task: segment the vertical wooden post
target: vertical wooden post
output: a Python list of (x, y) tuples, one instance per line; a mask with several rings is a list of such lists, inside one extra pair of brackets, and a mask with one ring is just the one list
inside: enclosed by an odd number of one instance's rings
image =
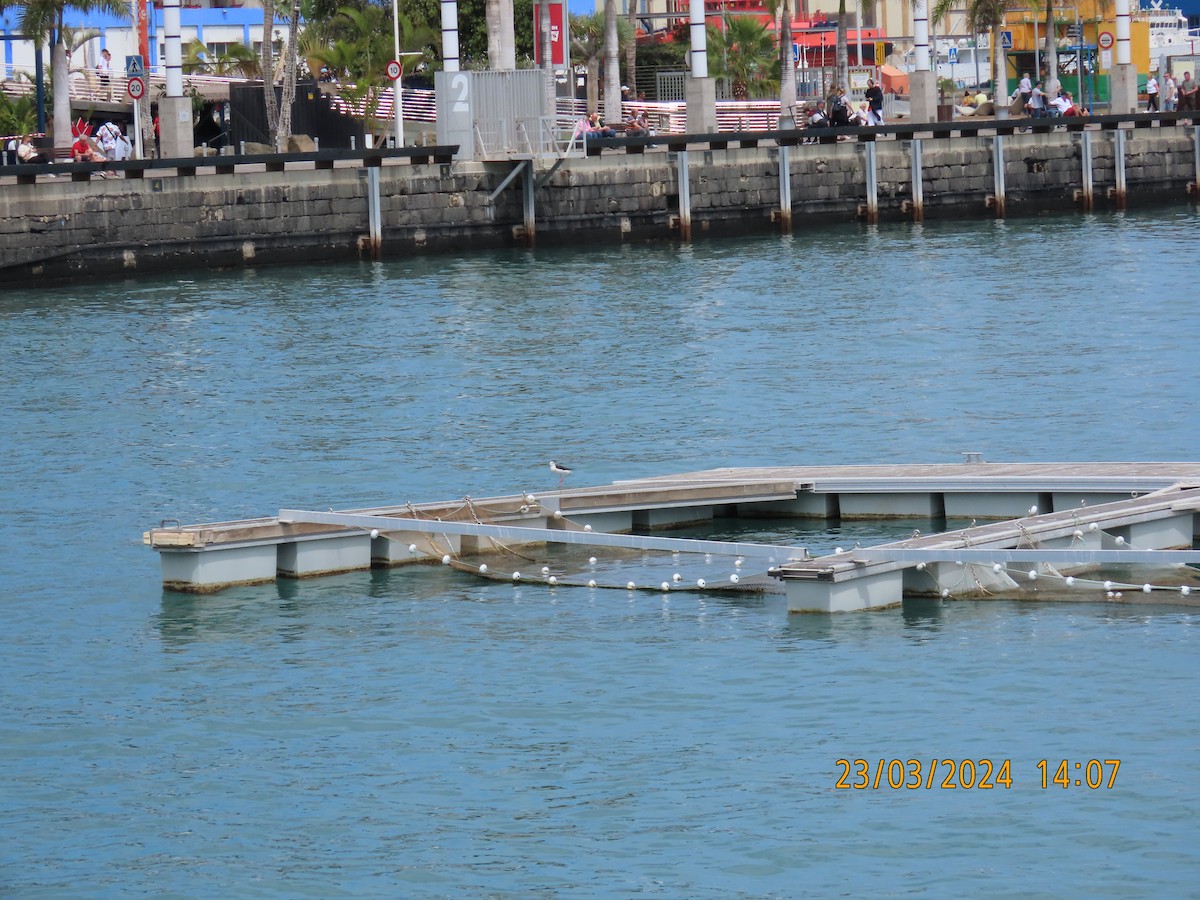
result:
[(911, 185), (912, 194), (911, 211), (913, 221), (922, 222), (924, 218), (923, 181), (922, 140), (914, 138), (911, 143), (910, 151)]
[(524, 242), (525, 246), (531, 248), (535, 246), (536, 240), (535, 195), (536, 181), (533, 160), (531, 159), (523, 162), (524, 173), (523, 182)]
[(1004, 150), (1004, 141), (1002, 135), (997, 134), (993, 136), (993, 163), (994, 177), (993, 210), (997, 218), (1005, 218), (1006, 192)]
[(868, 222), (873, 224), (878, 222), (878, 184), (877, 161), (877, 148), (874, 140), (864, 143), (866, 176), (867, 203), (866, 218)]
[(790, 149), (787, 145), (778, 147), (780, 198), (780, 221), (781, 233), (790, 234), (792, 230), (792, 203), (790, 173)]
[(690, 190), (688, 171), (688, 153), (685, 149), (677, 152), (677, 170), (679, 209), (679, 227), (680, 239), (685, 242), (690, 242), (692, 237)]
[(1092, 141), (1091, 132), (1085, 130), (1080, 132), (1081, 150), (1082, 188), (1080, 199), (1082, 207), (1085, 212), (1092, 211), (1094, 204), (1094, 187)]
[(380, 170), (378, 166), (368, 166), (367, 171), (369, 240), (371, 259), (376, 260), (380, 259), (381, 253), (381, 211), (380, 188)]
[(1126, 209), (1127, 197), (1126, 164), (1126, 135), (1124, 130), (1118, 127), (1114, 132), (1114, 154), (1115, 176), (1115, 187), (1112, 194), (1112, 198), (1117, 208), (1122, 210)]

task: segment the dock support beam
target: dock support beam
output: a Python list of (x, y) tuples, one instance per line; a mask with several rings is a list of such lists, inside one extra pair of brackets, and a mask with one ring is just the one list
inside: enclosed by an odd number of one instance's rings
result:
[(371, 259), (376, 260), (380, 259), (381, 253), (381, 239), (382, 231), (381, 222), (380, 169), (376, 166), (367, 167), (368, 207), (369, 245)]
[(924, 217), (922, 144), (921, 139), (914, 139), (910, 143), (910, 180), (912, 199), (901, 206), (902, 210), (910, 214), (914, 222), (922, 222)]
[(1094, 189), (1091, 133), (1085, 130), (1080, 133), (1082, 188), (1076, 194), (1075, 198), (1085, 212), (1092, 211), (1094, 204)]
[(997, 133), (993, 138), (993, 158), (994, 190), (993, 194), (989, 199), (989, 203), (997, 219), (1006, 217), (1006, 195), (1004, 145), (1003, 135)]
[(679, 207), (679, 230), (680, 240), (684, 242), (691, 242), (692, 238), (691, 206), (690, 199), (690, 188), (688, 170), (688, 150), (681, 150), (676, 153)]
[(878, 197), (877, 146), (872, 140), (863, 145), (865, 153), (866, 187), (867, 194), (866, 213), (867, 222), (873, 224), (877, 223), (879, 218)]
[(536, 241), (535, 195), (536, 182), (533, 159), (524, 161), (522, 168), (524, 174), (523, 181), (523, 220), (524, 228), (523, 237), (524, 245), (529, 248), (534, 248)]
[(1194, 165), (1194, 179), (1188, 186), (1188, 190), (1191, 197), (1195, 200), (1200, 200), (1200, 124), (1195, 124), (1193, 131)]
[(1126, 135), (1124, 129), (1118, 128), (1113, 132), (1114, 138), (1113, 148), (1114, 156), (1115, 178), (1115, 186), (1110, 192), (1110, 198), (1114, 203), (1117, 209), (1122, 210), (1126, 209), (1127, 203), (1126, 158)]
[(778, 147), (780, 198), (780, 225), (781, 233), (789, 235), (792, 231), (792, 201), (790, 175), (790, 149), (787, 145)]

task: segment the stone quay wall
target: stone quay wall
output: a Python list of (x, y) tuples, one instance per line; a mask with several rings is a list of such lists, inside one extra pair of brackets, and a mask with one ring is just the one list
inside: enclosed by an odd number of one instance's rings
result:
[[(157, 174), (140, 179), (43, 179), (34, 184), (0, 185), (0, 268), (5, 283), (210, 267), (232, 267), (369, 256), (369, 176), (363, 167), (187, 175)], [(679, 239), (680, 210), (679, 155), (660, 148), (639, 155), (610, 150), (596, 157), (570, 159), (551, 172), (551, 163), (536, 163), (535, 238), (537, 244)], [(417, 252), (457, 251), (526, 243), (521, 175), (490, 200), (517, 162), (386, 165), (379, 169), (383, 260)], [(779, 147), (689, 149), (688, 169), (693, 237), (779, 229)], [(1083, 188), (1081, 135), (1060, 130), (1044, 134), (1017, 134), (1003, 138), (1005, 215), (1017, 216), (1078, 207), (1077, 191)], [(867, 145), (845, 142), (788, 147), (794, 229), (860, 217), (867, 197)], [(989, 136), (921, 141), (924, 218), (993, 217), (987, 198), (995, 192), (994, 143)], [(1187, 185), (1197, 179), (1193, 128), (1127, 130), (1125, 159), (1129, 206), (1188, 201)], [(876, 144), (879, 216), (882, 222), (912, 217), (912, 153), (910, 141), (882, 141)], [(1095, 209), (1114, 208), (1108, 193), (1116, 178), (1113, 133), (1091, 132)]]

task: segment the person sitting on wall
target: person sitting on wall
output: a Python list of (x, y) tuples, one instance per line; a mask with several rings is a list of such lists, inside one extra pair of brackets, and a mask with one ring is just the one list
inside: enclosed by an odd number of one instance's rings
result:
[(91, 126), (79, 118), (72, 126), (72, 134), (76, 137), (71, 147), (71, 157), (73, 162), (107, 162), (106, 158), (94, 145), (89, 138)]
[(1074, 105), (1070, 93), (1062, 90), (1060, 90), (1057, 97), (1051, 101), (1051, 106), (1057, 110), (1057, 114), (1064, 117), (1069, 116), (1076, 116), (1080, 115), (1077, 109)]
[(50, 159), (39, 151), (33, 144), (31, 134), (23, 134), (17, 143), (15, 150), (17, 162), (21, 164), (37, 164), (50, 162)]
[(598, 112), (592, 112), (589, 117), (589, 136), (606, 138), (611, 137), (616, 137), (617, 135), (615, 130), (605, 125), (604, 121)]
[(649, 135), (649, 131), (648, 124), (643, 111), (638, 110), (634, 110), (625, 124), (625, 135), (631, 137), (640, 137)]

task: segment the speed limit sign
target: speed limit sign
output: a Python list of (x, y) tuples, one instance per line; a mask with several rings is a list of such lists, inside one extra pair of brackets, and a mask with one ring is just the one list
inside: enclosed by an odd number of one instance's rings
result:
[(145, 95), (145, 83), (142, 78), (136, 77), (130, 77), (127, 83), (127, 94), (134, 100), (139, 100)]
[(388, 78), (394, 81), (400, 78), (403, 72), (403, 68), (400, 62), (396, 60), (392, 60), (387, 63), (386, 70), (386, 74)]

